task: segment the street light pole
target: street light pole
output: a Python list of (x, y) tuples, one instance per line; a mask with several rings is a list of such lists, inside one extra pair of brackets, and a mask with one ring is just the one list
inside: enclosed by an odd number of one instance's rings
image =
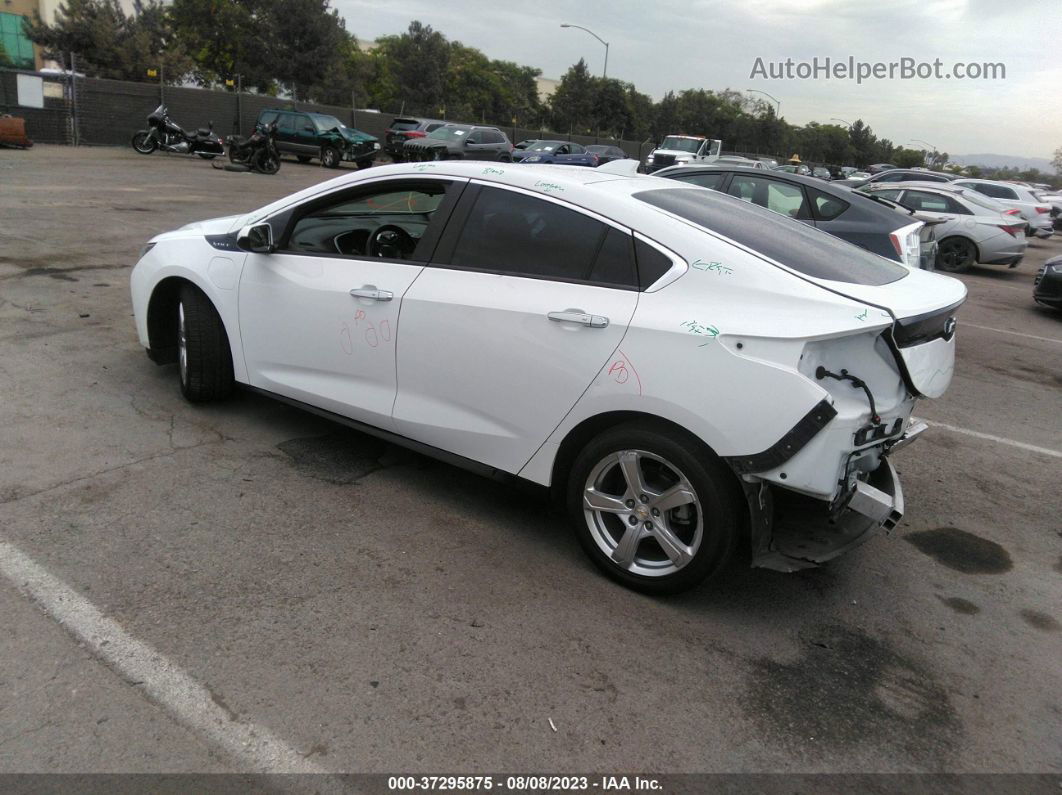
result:
[(762, 94), (766, 96), (777, 103), (777, 114), (779, 118), (781, 118), (780, 109), (781, 104), (779, 100), (766, 92), (761, 90), (755, 89), (747, 89), (748, 92), (758, 93)]
[(852, 126), (852, 124), (842, 119), (834, 117), (831, 117), (830, 120), (833, 121), (838, 121), (844, 124), (850, 129)]
[(609, 51), (609, 43), (604, 40), (592, 31), (587, 28), (577, 25), (562, 23), (559, 27), (566, 28), (575, 28), (588, 33), (604, 45), (605, 49), (604, 67), (602, 76), (603, 80), (607, 78), (607, 67)]

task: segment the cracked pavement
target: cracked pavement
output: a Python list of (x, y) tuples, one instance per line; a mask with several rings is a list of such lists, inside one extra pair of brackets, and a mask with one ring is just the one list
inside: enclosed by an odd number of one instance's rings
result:
[[(1059, 459), (935, 428), (897, 456), (909, 509), (901, 527), (821, 569), (785, 575), (734, 565), (706, 587), (679, 598), (650, 600), (598, 577), (561, 521), (544, 510), (541, 498), (414, 455), (256, 395), (240, 394), (222, 405), (192, 406), (180, 399), (174, 368), (151, 365), (136, 341), (128, 293), (128, 269), (149, 236), (194, 220), (247, 210), (335, 174), (286, 161), (277, 177), (222, 172), (197, 159), (109, 149), (41, 147), (0, 153), (0, 539), (8, 541), (205, 686), (228, 720), (252, 721), (329, 770), (384, 772), (819, 772), (823, 771), (1062, 772), (1062, 533), (1058, 518)], [(21, 594), (16, 584), (0, 579), (0, 772), (224, 771), (241, 763), (149, 700)], [(1062, 451), (1062, 317), (1031, 304), (1032, 279), (1040, 262), (1062, 250), (1054, 241), (1033, 243), (1020, 269), (978, 268), (963, 277), (971, 298), (961, 312), (958, 372), (949, 394), (916, 412), (933, 421)]]

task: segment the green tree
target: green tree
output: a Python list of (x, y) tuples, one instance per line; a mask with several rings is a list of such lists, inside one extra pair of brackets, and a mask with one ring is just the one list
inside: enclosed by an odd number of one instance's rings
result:
[(0, 67), (9, 67), (13, 64), (5, 49), (1, 41), (0, 44)]
[(446, 98), (445, 93), (451, 50), (446, 38), (430, 26), (414, 20), (404, 34), (381, 38), (372, 54), (378, 61), (378, 69), (373, 89), (374, 102), (382, 107), (399, 109), (404, 105), (407, 113), (418, 113), (424, 115), (441, 115), (445, 109)]
[(37, 13), (32, 22), (26, 24), (27, 36), (44, 50), (45, 57), (58, 61), (69, 69), (69, 53), (76, 53), (78, 69), (93, 76), (116, 79), (145, 80), (147, 70), (162, 68), (168, 82), (180, 82), (190, 71), (192, 62), (176, 37), (169, 10), (157, 0), (135, 1), (133, 15), (127, 17), (117, 0), (67, 0), (58, 8), (54, 25), (45, 24)]
[(273, 78), (289, 90), (295, 100), (313, 100), (323, 82), (322, 76), (335, 73), (342, 61), (343, 49), (349, 45), (350, 38), (337, 11), (330, 7), (330, 0), (269, 0), (269, 44), (268, 53), (273, 66)]
[(926, 165), (928, 156), (931, 154), (922, 150), (903, 148), (899, 148), (890, 158), (891, 162), (901, 168), (906, 168), (921, 167)]
[(177, 37), (194, 59), (193, 77), (202, 85), (213, 85), (241, 74), (242, 84), (266, 93), (273, 89), (276, 77), (271, 52), (271, 3), (267, 0), (173, 0), (170, 12)]
[(587, 134), (592, 131), (596, 123), (594, 115), (594, 81), (584, 60), (580, 59), (578, 63), (572, 66), (561, 79), (554, 93), (550, 98), (551, 124), (554, 130), (567, 133)]

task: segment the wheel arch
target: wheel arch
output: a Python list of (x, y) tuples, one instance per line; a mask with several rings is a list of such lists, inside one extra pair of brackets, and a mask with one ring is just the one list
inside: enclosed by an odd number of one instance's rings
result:
[[(551, 468), (550, 487), (552, 498), (563, 501), (569, 472), (577, 455), (593, 438), (611, 428), (630, 422), (644, 423), (646, 427), (664, 428), (687, 439), (704, 454), (721, 460), (720, 456), (701, 438), (680, 424), (655, 414), (633, 410), (614, 410), (596, 414), (586, 418), (571, 428), (560, 443)], [(732, 473), (735, 487), (740, 490), (741, 485), (736, 474)]]
[(242, 357), (237, 356), (234, 331), (227, 319), (227, 314), (210, 289), (185, 275), (168, 275), (157, 282), (152, 289), (147, 307), (146, 320), (148, 339), (148, 356), (157, 364), (175, 363), (177, 359), (177, 308), (181, 288), (188, 284), (203, 293), (213, 306), (220, 319), (227, 338), (234, 367), (237, 373), (237, 380), (241, 380)]

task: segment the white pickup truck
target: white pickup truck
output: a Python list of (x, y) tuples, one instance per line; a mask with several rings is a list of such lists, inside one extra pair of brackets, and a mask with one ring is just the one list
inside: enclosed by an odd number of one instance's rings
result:
[(670, 135), (665, 137), (660, 146), (652, 151), (646, 159), (645, 172), (652, 173), (660, 169), (675, 165), (683, 165), (693, 163), (709, 163), (718, 159), (721, 151), (722, 141), (718, 139), (709, 139), (702, 136)]

